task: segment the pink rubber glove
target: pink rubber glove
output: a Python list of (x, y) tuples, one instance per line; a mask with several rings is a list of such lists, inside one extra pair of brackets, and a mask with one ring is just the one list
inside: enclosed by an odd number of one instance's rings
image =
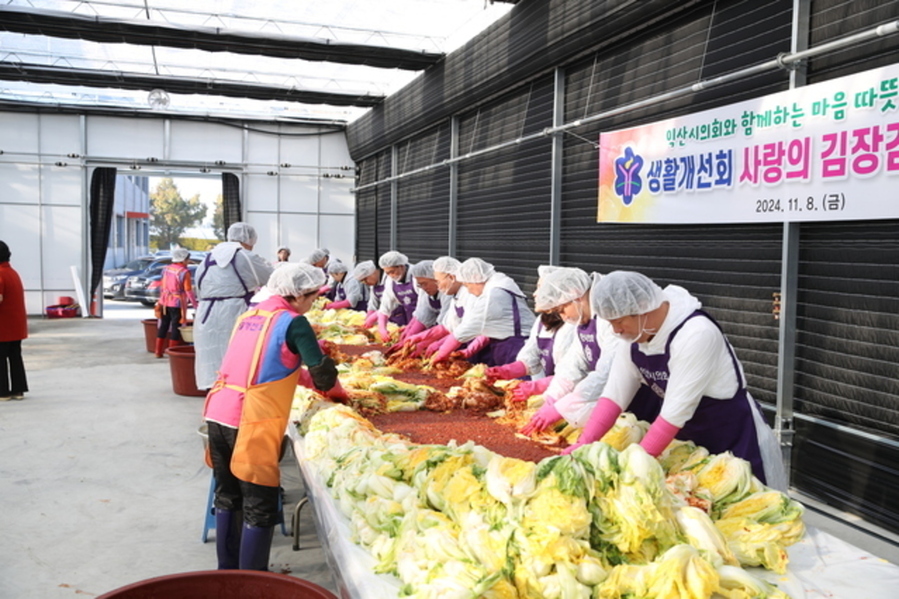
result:
[(522, 361), (517, 361), (512, 363), (499, 366), (491, 367), (487, 368), (486, 373), (486, 380), (491, 381), (500, 379), (507, 380), (516, 379), (527, 375), (528, 371), (527, 367)]
[(490, 338), (482, 335), (477, 337), (468, 343), (465, 349), (460, 352), (461, 356), (467, 360), (469, 359), (483, 349), (490, 342)]
[(562, 451), (562, 455), (567, 455), (579, 447), (596, 441), (602, 438), (615, 423), (622, 410), (615, 402), (608, 398), (603, 397), (598, 400), (577, 442)]
[(403, 328), (402, 333), (400, 337), (400, 343), (404, 342), (410, 339), (410, 337), (425, 330), (425, 326), (418, 319), (414, 318), (409, 324)]
[(640, 444), (649, 454), (655, 457), (661, 454), (674, 438), (680, 429), (659, 416), (653, 422)]
[(432, 358), (432, 363), (436, 363), (447, 360), (452, 353), (462, 345), (454, 336), (450, 334), (438, 343), (440, 344), (438, 349)]
[(548, 397), (541, 408), (534, 414), (530, 420), (521, 430), (521, 434), (529, 435), (535, 432), (542, 432), (561, 419), (562, 417), (554, 405), (555, 401)]
[(349, 308), (351, 304), (349, 299), (345, 299), (338, 301), (329, 303), (324, 306), (324, 309), (328, 310), (329, 309), (340, 309)]
[(363, 324), (363, 327), (367, 329), (375, 325), (378, 319), (378, 311), (369, 311)]
[(388, 315), (379, 312), (377, 317), (378, 329), (380, 338), (383, 343), (386, 343), (390, 341), (390, 334), (387, 329)]
[(350, 400), (349, 396), (340, 383), (339, 379), (337, 379), (333, 387), (323, 394), (328, 398), (340, 402), (346, 402)]
[(549, 386), (552, 377), (543, 377), (543, 378), (531, 381), (524, 381), (518, 384), (512, 391), (512, 397), (513, 401), (527, 401), (531, 396), (543, 394)]
[(319, 295), (324, 295), (326, 294), (331, 290), (330, 286), (326, 285), (319, 288)]

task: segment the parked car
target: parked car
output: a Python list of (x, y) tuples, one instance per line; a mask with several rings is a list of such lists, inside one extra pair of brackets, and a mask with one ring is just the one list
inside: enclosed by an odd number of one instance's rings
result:
[[(163, 268), (170, 263), (170, 258), (168, 262), (155, 264), (151, 266), (144, 271), (128, 278), (124, 286), (124, 298), (128, 301), (138, 301), (147, 306), (153, 306), (159, 298), (161, 286)], [(198, 264), (189, 262), (188, 267), (192, 277), (194, 277)]]
[(129, 277), (144, 271), (148, 266), (158, 259), (153, 256), (142, 256), (131, 261), (122, 267), (105, 270), (103, 274), (103, 292), (104, 298), (116, 300), (123, 300), (125, 283)]

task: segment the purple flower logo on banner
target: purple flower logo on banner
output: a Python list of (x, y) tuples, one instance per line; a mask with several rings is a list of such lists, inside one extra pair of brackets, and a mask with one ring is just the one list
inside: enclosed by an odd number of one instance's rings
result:
[(638, 195), (642, 189), (643, 183), (640, 175), (640, 171), (644, 163), (644, 159), (640, 156), (635, 154), (631, 148), (627, 146), (623, 156), (615, 160), (615, 171), (616, 175), (615, 179), (614, 188), (616, 195), (620, 196), (625, 206), (630, 205), (633, 200), (634, 196)]

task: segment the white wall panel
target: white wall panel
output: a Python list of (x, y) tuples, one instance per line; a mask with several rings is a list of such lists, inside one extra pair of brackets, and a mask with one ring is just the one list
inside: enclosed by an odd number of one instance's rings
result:
[(354, 164), (349, 153), (345, 133), (341, 132), (321, 137), (321, 165), (324, 167), (340, 167), (353, 166)]
[(45, 114), (40, 116), (40, 150), (42, 154), (64, 157), (71, 153), (82, 154), (80, 117), (76, 115), (59, 115)]
[(42, 210), (41, 236), (44, 244), (43, 259), (43, 283), (45, 291), (72, 291), (61, 295), (74, 295), (74, 286), (71, 273), (71, 265), (81, 268), (84, 231), (82, 225), (82, 210), (78, 207), (54, 206), (44, 206)]
[(83, 194), (82, 179), (84, 172), (82, 168), (75, 167), (42, 166), (41, 171), (41, 189), (44, 204), (77, 206), (81, 207)]
[(348, 265), (352, 264), (355, 250), (355, 217), (351, 215), (346, 216), (328, 215), (321, 215), (319, 219), (320, 239), (320, 245), (329, 249), (332, 256), (335, 256)]
[(154, 157), (162, 160), (164, 156), (164, 121), (160, 119), (137, 119), (90, 116), (87, 121), (87, 154), (93, 157), (139, 159)]
[(35, 114), (11, 113), (0, 113), (0, 150), (7, 154), (14, 153), (39, 153), (39, 117)]
[(243, 202), (245, 211), (277, 211), (278, 205), (278, 177), (264, 175), (248, 174), (243, 179), (243, 184), (245, 188), (242, 194)]
[(40, 204), (40, 170), (37, 165), (27, 164), (6, 164), (0, 163), (0, 203), (29, 204)]
[(277, 165), (283, 162), (280, 158), (279, 153), (279, 139), (277, 135), (269, 135), (252, 131), (248, 133), (247, 148), (247, 154), (246, 161), (250, 164), (254, 164)]
[(280, 220), (280, 232), (282, 243), (291, 249), (291, 262), (298, 262), (310, 255), (313, 251), (322, 245), (318, 237), (318, 217), (314, 215), (282, 214)]
[(231, 165), (242, 163), (243, 157), (243, 132), (240, 128), (212, 123), (203, 123), (173, 120), (170, 129), (170, 159), (175, 160), (206, 161), (211, 165), (216, 161), (222, 160)]
[(281, 182), (280, 211), (285, 212), (308, 212), (315, 213), (318, 209), (318, 178), (311, 176), (287, 176), (281, 175)]
[(351, 191), (354, 181), (353, 179), (348, 177), (343, 179), (326, 178), (321, 180), (321, 197), (320, 210), (324, 213), (338, 213), (351, 215), (355, 213), (355, 198)]
[(306, 166), (313, 166), (314, 167), (319, 165), (319, 137), (315, 135), (289, 136), (285, 135), (280, 142), (280, 163), (288, 163), (295, 167)]
[(41, 276), (41, 249), (42, 245), (39, 207), (35, 205), (8, 205), (0, 204), (0, 239), (6, 242), (10, 249), (11, 255), (11, 263), (19, 274), (26, 288), (40, 288)]

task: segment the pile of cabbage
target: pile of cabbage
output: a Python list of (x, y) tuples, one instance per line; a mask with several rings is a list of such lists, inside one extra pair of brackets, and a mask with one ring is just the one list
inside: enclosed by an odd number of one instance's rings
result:
[[(322, 298), (319, 298), (313, 308), (305, 313), (307, 320), (315, 326), (318, 338), (338, 344), (351, 345), (365, 345), (371, 343), (377, 331), (377, 327), (371, 327), (366, 335), (364, 327), (366, 312), (346, 309), (323, 309)], [(387, 323), (388, 331), (394, 337), (399, 329), (395, 323)]]
[(367, 548), (377, 561), (376, 572), (392, 574), (402, 580), (402, 596), (421, 598), (707, 599), (720, 596), (729, 599), (759, 599), (788, 597), (774, 586), (742, 568), (759, 565), (782, 574), (787, 566), (786, 548), (803, 536), (802, 506), (753, 478), (748, 463), (729, 454), (712, 455), (691, 443), (674, 442), (657, 461), (635, 443), (645, 429), (624, 417), (608, 435), (614, 445), (602, 441), (579, 448), (570, 455), (547, 458), (538, 464), (502, 456), (477, 445), (416, 445), (395, 434), (384, 434), (345, 405), (318, 409), (305, 428), (305, 452), (349, 522), (354, 541)]

